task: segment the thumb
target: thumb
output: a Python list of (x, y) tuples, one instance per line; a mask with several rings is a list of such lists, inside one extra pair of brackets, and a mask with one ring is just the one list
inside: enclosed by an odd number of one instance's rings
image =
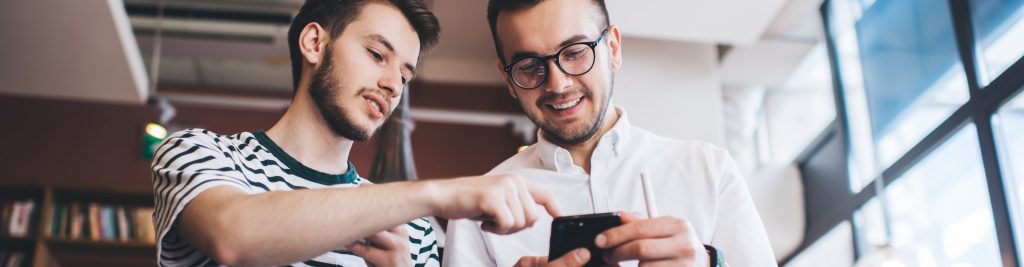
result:
[(581, 267), (589, 261), (591, 256), (589, 251), (585, 248), (578, 248), (570, 252), (555, 260), (548, 263), (547, 267)]
[(542, 267), (546, 265), (547, 261), (547, 256), (540, 257), (532, 256), (523, 256), (513, 267)]

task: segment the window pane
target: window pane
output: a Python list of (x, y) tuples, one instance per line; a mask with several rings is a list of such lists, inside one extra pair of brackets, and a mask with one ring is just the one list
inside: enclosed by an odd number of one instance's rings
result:
[(876, 1), (838, 0), (829, 2), (832, 37), (838, 53), (839, 69), (847, 111), (852, 148), (851, 189), (857, 192), (878, 173), (901, 156), (970, 98), (968, 88), (958, 53), (949, 6), (946, 1), (923, 0), (880, 0)]
[(979, 81), (983, 86), (996, 78), (1011, 65), (1024, 55), (1024, 4), (1024, 0), (968, 0), (981, 54), (979, 56), (979, 72), (981, 76)]
[[(1001, 266), (989, 196), (975, 126), (971, 124), (962, 129), (887, 188), (885, 192), (891, 217), (889, 221), (892, 228), (892, 251), (908, 266)], [(867, 207), (856, 217), (857, 227), (861, 230), (858, 239), (876, 243), (879, 236), (884, 236), (885, 230), (878, 218), (884, 208)], [(879, 254), (879, 248), (871, 247), (868, 254)]]
[(1014, 221), (1015, 232), (1017, 236), (1018, 248), (1022, 250), (1019, 254), (1024, 256), (1024, 215), (1021, 210), (1024, 206), (1024, 138), (1020, 138), (1024, 135), (1024, 94), (1017, 96), (999, 110), (994, 119), (994, 129), (997, 136), (997, 145), (1004, 176), (1006, 180), (1008, 200)]

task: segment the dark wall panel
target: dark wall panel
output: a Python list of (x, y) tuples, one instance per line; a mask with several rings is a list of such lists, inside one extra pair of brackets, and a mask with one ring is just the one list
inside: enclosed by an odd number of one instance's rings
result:
[[(113, 104), (104, 104), (8, 96), (0, 96), (0, 164), (3, 168), (0, 182), (35, 182), (49, 184), (88, 184), (105, 185), (109, 184), (145, 188), (150, 186), (149, 162), (141, 158), (141, 141), (144, 124), (157, 120), (157, 111), (151, 107)], [(429, 178), (482, 174), (514, 153), (520, 141), (504, 128), (444, 124), (418, 123), (412, 135), (413, 149), (420, 177)], [(175, 105), (178, 113), (173, 122), (191, 127), (203, 127), (222, 134), (270, 128), (277, 120), (282, 112), (243, 110), (181, 105)], [(373, 140), (356, 144), (350, 158), (364, 176), (369, 173), (375, 148)]]

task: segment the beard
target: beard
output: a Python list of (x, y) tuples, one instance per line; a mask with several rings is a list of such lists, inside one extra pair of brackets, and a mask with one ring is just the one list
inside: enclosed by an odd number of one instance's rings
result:
[[(330, 45), (328, 45), (324, 56), (325, 64), (318, 68), (315, 72), (308, 91), (310, 96), (329, 127), (334, 133), (347, 139), (354, 141), (366, 141), (376, 129), (372, 130), (358, 127), (350, 116), (351, 114), (344, 108), (336, 102), (340, 91), (340, 86), (335, 78), (333, 62)], [(359, 93), (369, 90), (364, 88), (359, 91)], [(391, 114), (389, 112), (383, 116), (386, 118)]]
[[(592, 117), (591, 120), (585, 122), (582, 126), (569, 129), (561, 128), (549, 121), (544, 121), (540, 119), (541, 114), (536, 115), (527, 112), (527, 116), (541, 129), (545, 137), (556, 143), (571, 145), (577, 145), (591, 139), (600, 129), (605, 118), (613, 91), (613, 83), (611, 81), (608, 95), (603, 102), (599, 104), (600, 108), (597, 112), (597, 116)], [(540, 97), (536, 104), (544, 109), (543, 103), (553, 98), (557, 98), (558, 95), (553, 94)], [(584, 92), (583, 99), (592, 99), (593, 94), (589, 92)]]

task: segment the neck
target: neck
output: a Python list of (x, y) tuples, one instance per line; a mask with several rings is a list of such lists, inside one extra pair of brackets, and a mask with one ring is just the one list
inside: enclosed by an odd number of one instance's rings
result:
[(620, 116), (621, 115), (610, 105), (606, 111), (605, 116), (598, 131), (590, 138), (578, 144), (565, 144), (554, 142), (557, 145), (567, 150), (572, 158), (574, 164), (584, 169), (587, 173), (591, 173), (591, 158), (598, 143), (601, 139), (617, 122)]
[(330, 128), (306, 91), (309, 88), (299, 88), (296, 93), (290, 106), (280, 120), (266, 132), (269, 137), (288, 154), (304, 165), (320, 172), (338, 174), (347, 172), (348, 166), (347, 162), (352, 147), (353, 141), (338, 135)]

